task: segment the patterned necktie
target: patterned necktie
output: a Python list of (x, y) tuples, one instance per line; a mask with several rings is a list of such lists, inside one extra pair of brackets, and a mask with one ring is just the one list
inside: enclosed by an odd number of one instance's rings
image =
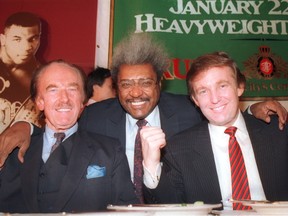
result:
[(145, 120), (138, 120), (137, 123), (138, 129), (135, 141), (134, 160), (134, 179), (135, 191), (137, 198), (141, 201), (139, 202), (144, 203), (143, 193), (142, 189), (143, 179), (143, 172), (142, 159), (143, 161), (142, 153), (142, 149), (140, 135), (140, 131), (144, 125), (145, 126), (147, 123), (148, 122), (144, 119)]
[(65, 137), (65, 133), (61, 132), (57, 133), (54, 133), (54, 137), (56, 138), (56, 141), (54, 145), (52, 146), (50, 154), (56, 149), (63, 140)]
[[(236, 139), (235, 135), (237, 128), (232, 126), (228, 127), (225, 131), (226, 134), (230, 135), (229, 144), (229, 152), (230, 162), (231, 172), (232, 194), (232, 199), (239, 200), (249, 200), (251, 199), (249, 185), (246, 170), (245, 164), (240, 146)], [(242, 205), (241, 203), (233, 203), (233, 210), (250, 210), (251, 208), (252, 207)]]

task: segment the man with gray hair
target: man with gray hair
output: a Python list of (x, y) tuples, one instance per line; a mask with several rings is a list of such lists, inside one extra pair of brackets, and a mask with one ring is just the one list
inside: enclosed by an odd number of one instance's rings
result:
[[(165, 92), (161, 92), (161, 79), (164, 71), (168, 69), (169, 64), (169, 59), (164, 49), (160, 43), (154, 41), (149, 35), (143, 34), (131, 34), (117, 45), (113, 54), (111, 72), (113, 81), (116, 84), (117, 98), (109, 99), (92, 105), (85, 108), (79, 121), (79, 127), (87, 131), (105, 135), (118, 139), (123, 147), (125, 148), (131, 173), (131, 178), (134, 183), (136, 195), (143, 202), (154, 202), (153, 198), (142, 189), (143, 184), (142, 179), (143, 174), (142, 159), (142, 151), (138, 133), (142, 127), (146, 129), (144, 135), (152, 144), (148, 146), (158, 146), (165, 145), (166, 140), (177, 133), (195, 125), (202, 120), (201, 113), (197, 110), (192, 102), (187, 95), (177, 95)], [(23, 159), (23, 155), (29, 144), (30, 125), (18, 123), (12, 126), (4, 135), (0, 136), (0, 168), (9, 153), (16, 147), (20, 147), (19, 154), (19, 160)], [(276, 102), (264, 102), (265, 106), (279, 114), (281, 123), (287, 112)], [(261, 110), (256, 114), (264, 119), (267, 117), (267, 112)], [(146, 178), (146, 171), (144, 175), (145, 181), (152, 181), (155, 179)], [(259, 104), (252, 108), (259, 111)], [(153, 173), (152, 173), (152, 176), (159, 176)], [(150, 166), (148, 163), (144, 166)]]
[[(113, 55), (111, 72), (113, 81), (116, 85), (118, 99), (112, 99), (85, 109), (80, 120), (80, 124), (85, 130), (92, 131), (119, 139), (126, 152), (130, 168), (132, 181), (134, 182), (136, 195), (144, 202), (142, 191), (142, 150), (137, 147), (140, 142), (135, 142), (139, 128), (143, 128), (143, 125), (149, 126), (151, 132), (150, 137), (151, 141), (161, 142), (167, 138), (201, 121), (201, 115), (196, 110), (192, 103), (187, 96), (161, 92), (161, 80), (163, 72), (167, 70), (169, 61), (166, 53), (161, 45), (152, 40), (152, 38), (144, 34), (134, 34), (123, 40), (116, 48)], [(162, 136), (162, 129), (166, 136)]]
[(120, 145), (118, 140), (98, 134), (89, 133), (78, 128), (77, 120), (86, 102), (86, 75), (79, 67), (58, 59), (48, 63), (35, 72), (31, 82), (31, 97), (37, 107), (44, 114), (46, 124), (42, 131), (31, 138), (30, 148), (25, 156), (25, 161), (22, 165), (17, 158), (17, 149), (10, 154), (4, 167), (0, 172), (0, 212), (19, 213), (47, 213), (70, 212), (92, 212), (106, 209), (107, 205), (125, 205), (138, 203), (134, 192), (133, 185), (130, 180), (128, 163), (124, 150)]

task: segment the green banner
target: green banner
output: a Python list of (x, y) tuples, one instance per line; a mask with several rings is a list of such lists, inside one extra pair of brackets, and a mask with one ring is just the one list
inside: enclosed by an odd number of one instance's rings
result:
[(164, 75), (164, 90), (176, 93), (186, 94), (186, 90), (185, 77), (190, 65), (197, 56), (216, 51), (225, 51), (236, 61), (242, 72), (246, 75), (247, 81), (246, 90), (243, 98), (252, 99), (258, 97), (273, 97), (288, 98), (288, 0), (243, 1), (223, 0), (192, 1), (182, 0), (114, 0), (113, 46), (130, 32), (139, 33), (149, 33), (163, 42), (167, 50), (171, 57), (171, 64), (169, 69)]

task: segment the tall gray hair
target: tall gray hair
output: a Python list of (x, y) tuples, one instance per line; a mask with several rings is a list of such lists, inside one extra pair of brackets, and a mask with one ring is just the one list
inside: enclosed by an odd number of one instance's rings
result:
[(153, 40), (151, 36), (147, 34), (141, 33), (143, 34), (136, 34), (134, 33), (125, 38), (115, 47), (112, 60), (111, 73), (114, 83), (117, 83), (117, 77), (119, 72), (120, 66), (125, 64), (129, 65), (150, 64), (152, 65), (155, 72), (157, 76), (158, 83), (162, 78), (163, 72), (167, 70), (169, 65), (169, 60), (168, 55), (162, 44)]

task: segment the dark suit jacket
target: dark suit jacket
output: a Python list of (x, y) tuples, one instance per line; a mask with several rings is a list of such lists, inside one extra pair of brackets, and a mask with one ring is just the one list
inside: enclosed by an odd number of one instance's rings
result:
[[(128, 204), (137, 202), (130, 176), (127, 159), (125, 153), (117, 140), (105, 136), (92, 134), (79, 130), (61, 144), (67, 159), (67, 170), (62, 180), (60, 190), (54, 205), (51, 209), (51, 212), (84, 212), (102, 210), (109, 204)], [(42, 164), (42, 154), (43, 132), (33, 137), (32, 135), (31, 145), (25, 156), (25, 161), (23, 165), (18, 161), (17, 156), (18, 150), (15, 150), (9, 157), (3, 169), (0, 173), (0, 212), (40, 212), (39, 204), (37, 200), (38, 184), (40, 176), (39, 171)], [(102, 177), (98, 177), (87, 179), (87, 168), (92, 165), (97, 165), (102, 167), (106, 167), (106, 175)], [(70, 151), (67, 146), (72, 146)], [(60, 148), (60, 145), (55, 152)]]
[[(79, 124), (82, 129), (93, 132), (98, 133), (118, 139), (121, 143), (125, 149), (126, 143), (126, 125), (126, 111), (122, 107), (117, 98), (114, 99), (110, 99), (97, 103), (95, 103), (85, 108), (84, 112), (83, 112), (79, 121)], [(199, 123), (202, 119), (200, 112), (196, 109), (194, 105), (186, 95), (177, 95), (169, 93), (162, 92), (160, 98), (158, 105), (159, 106), (160, 114), (161, 127), (165, 134), (167, 139), (179, 132)]]
[[(159, 185), (156, 189), (152, 191), (158, 201), (164, 203), (192, 203), (196, 201), (203, 201), (206, 203), (220, 203), (222, 199), (212, 149), (207, 122), (203, 122), (192, 128), (182, 132), (171, 139), (167, 145), (163, 161), (164, 163)], [(269, 125), (249, 115), (244, 116), (246, 124), (252, 144), (259, 173), (264, 190), (267, 199), (272, 201), (283, 200), (288, 200), (288, 146), (287, 127), (282, 132), (278, 128), (278, 120), (275, 118)]]
[[(85, 108), (84, 112), (83, 112), (79, 121), (79, 124), (82, 129), (112, 137), (120, 140), (122, 148), (126, 148), (126, 111), (122, 107), (117, 98), (113, 99), (109, 99), (98, 103), (95, 103)], [(197, 124), (202, 120), (202, 116), (191, 101), (187, 95), (178, 95), (162, 92), (158, 104), (160, 115), (161, 127), (165, 134), (167, 139), (179, 132), (184, 130)], [(144, 192), (145, 203), (155, 203), (155, 197), (151, 195), (150, 191), (145, 189)]]

